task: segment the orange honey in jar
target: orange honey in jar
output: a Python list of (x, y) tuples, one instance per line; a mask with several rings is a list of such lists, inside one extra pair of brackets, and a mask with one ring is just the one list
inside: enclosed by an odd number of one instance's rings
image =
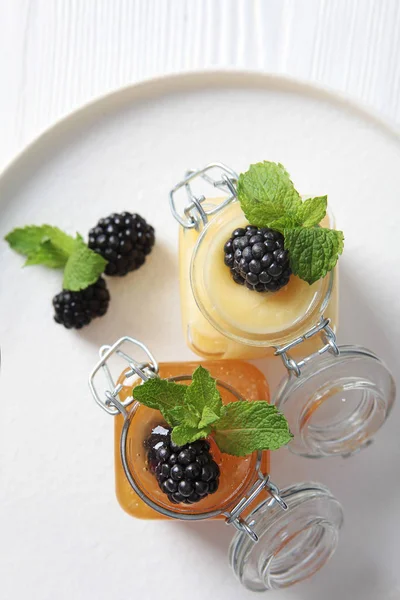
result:
[[(213, 458), (220, 468), (220, 479), (218, 490), (195, 504), (179, 506), (181, 512), (200, 513), (218, 508), (220, 510), (233, 504), (257, 478), (256, 464), (258, 459), (256, 453), (243, 457), (232, 456), (221, 452), (213, 440), (209, 438)], [(148, 467), (145, 441), (156, 426), (165, 424), (159, 411), (151, 409), (143, 405), (134, 405), (132, 410), (134, 417), (128, 433), (127, 446), (127, 458), (130, 470), (134, 473), (147, 493), (157, 504), (170, 509), (176, 508), (161, 490), (154, 475)], [(234, 401), (240, 396), (249, 400), (269, 400), (269, 386), (263, 374), (254, 366), (242, 361), (227, 360), (202, 362), (202, 366), (206, 368), (214, 378), (221, 382), (218, 386), (224, 405)], [(165, 518), (161, 513), (157, 512), (140, 499), (130, 485), (125, 475), (121, 460), (119, 444), (124, 421), (122, 414), (115, 417), (115, 458), (116, 494), (121, 507), (132, 516), (144, 519), (156, 519)], [(196, 362), (185, 362), (181, 363), (160, 363), (159, 376), (164, 379), (187, 376), (187, 380), (181, 380), (182, 384), (189, 384), (191, 376), (200, 363)], [(124, 372), (118, 382), (123, 385), (118, 397), (123, 401), (132, 395), (132, 389), (142, 381), (138, 379), (133, 386), (131, 381), (125, 381)], [(269, 453), (265, 451), (262, 455), (262, 468), (264, 473), (269, 471)]]

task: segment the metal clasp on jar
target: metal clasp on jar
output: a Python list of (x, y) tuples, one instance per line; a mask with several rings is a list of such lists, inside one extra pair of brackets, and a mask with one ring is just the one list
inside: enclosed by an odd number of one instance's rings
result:
[(246, 533), (251, 538), (254, 543), (258, 542), (258, 536), (252, 528), (253, 522), (248, 522), (241, 517), (241, 515), (245, 509), (249, 507), (257, 497), (265, 489), (270, 495), (279, 505), (284, 510), (288, 509), (287, 503), (281, 497), (279, 488), (271, 481), (269, 475), (264, 475), (259, 468), (258, 473), (258, 479), (249, 491), (236, 505), (231, 511), (223, 513), (226, 518), (226, 524), (232, 524), (238, 531)]
[[(184, 178), (176, 184), (169, 194), (169, 199), (171, 211), (174, 217), (182, 227), (189, 229), (192, 228), (198, 229), (200, 224), (207, 225), (208, 217), (220, 211), (237, 197), (236, 188), (236, 183), (238, 179), (237, 173), (223, 163), (215, 162), (209, 164), (201, 169), (187, 171)], [(223, 201), (207, 209), (203, 205), (207, 196), (194, 194), (191, 185), (197, 178), (210, 185), (215, 189), (217, 189), (229, 194)], [(187, 202), (184, 207), (182, 215), (177, 209), (176, 196), (178, 191), (184, 188), (187, 196)], [(215, 173), (218, 177), (213, 177), (211, 173)]]
[[(101, 358), (90, 374), (89, 379), (89, 386), (92, 394), (97, 404), (109, 414), (115, 416), (121, 412), (121, 407), (125, 408), (134, 402), (133, 396), (129, 397), (123, 402), (119, 400), (118, 396), (123, 386), (115, 382), (108, 364), (109, 359), (115, 354), (121, 358), (127, 363), (129, 370), (124, 373), (126, 378), (136, 375), (144, 381), (157, 376), (159, 368), (156, 360), (152, 354), (146, 346), (137, 340), (128, 336), (124, 336), (111, 346), (105, 345), (101, 347), (99, 353)], [(137, 361), (120, 349), (126, 343), (130, 344), (142, 350), (149, 360), (141, 363)], [(105, 399), (100, 394), (95, 385), (95, 378), (100, 369), (104, 372), (111, 389), (104, 393)]]
[[(329, 352), (335, 356), (339, 355), (340, 351), (336, 341), (336, 337), (334, 332), (329, 325), (330, 319), (321, 316), (319, 323), (308, 330), (304, 335), (299, 337), (285, 345), (280, 347), (276, 347), (275, 355), (281, 357), (285, 366), (288, 371), (298, 377), (301, 375), (301, 369), (316, 357), (320, 356), (326, 352)], [(321, 337), (323, 345), (318, 351), (309, 355), (296, 362), (288, 353), (292, 348), (317, 335)]]

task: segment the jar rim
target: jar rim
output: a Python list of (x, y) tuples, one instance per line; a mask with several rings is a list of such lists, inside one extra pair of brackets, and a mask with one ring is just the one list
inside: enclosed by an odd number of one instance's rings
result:
[(335, 456), (349, 456), (370, 444), (375, 434), (386, 421), (391, 411), (395, 399), (396, 387), (392, 374), (382, 359), (370, 350), (361, 346), (345, 345), (338, 347), (339, 351), (338, 357), (328, 353), (316, 357), (305, 367), (301, 377), (285, 377), (277, 388), (273, 398), (274, 405), (285, 414), (294, 437), (288, 447), (292, 453), (311, 458)]
[[(253, 546), (243, 533), (237, 533), (232, 540), (229, 552), (229, 561), (235, 574), (244, 587), (258, 592), (287, 587), (311, 576), (327, 562), (336, 549), (340, 529), (343, 523), (343, 511), (341, 505), (328, 488), (321, 484), (313, 482), (304, 482), (289, 486), (281, 491), (281, 496), (285, 499), (289, 510), (285, 512), (277, 512), (277, 508), (268, 498), (249, 514), (254, 530), (260, 534), (258, 544)], [(312, 537), (301, 535), (316, 529), (318, 534)], [(325, 531), (328, 535), (324, 536)]]

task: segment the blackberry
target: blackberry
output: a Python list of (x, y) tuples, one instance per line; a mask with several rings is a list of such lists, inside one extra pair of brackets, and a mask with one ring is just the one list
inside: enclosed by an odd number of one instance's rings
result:
[(155, 241), (154, 228), (145, 221), (140, 215), (124, 212), (120, 214), (114, 213), (106, 218), (99, 220), (96, 226), (89, 231), (88, 247), (105, 258), (108, 262), (104, 274), (111, 276), (122, 276), (141, 267), (145, 263), (145, 258), (151, 251)]
[(58, 294), (53, 299), (53, 304), (55, 311), (54, 319), (58, 323), (63, 325), (68, 329), (72, 328), (79, 329), (90, 323), (93, 318), (103, 316), (108, 310), (110, 295), (107, 289), (105, 280), (101, 277), (95, 283), (83, 290), (75, 292), (64, 290)]
[(161, 490), (167, 495), (169, 500), (175, 504), (183, 503), (190, 504), (195, 503), (218, 490), (220, 470), (217, 464), (212, 458), (210, 451), (210, 444), (205, 440), (199, 440), (183, 446), (176, 446), (171, 439), (171, 429), (162, 425), (157, 425), (152, 431), (149, 437), (145, 440), (144, 445), (146, 449), (149, 469), (155, 476)]
[(288, 252), (284, 247), (284, 238), (282, 234), (275, 230), (267, 228), (260, 228), (250, 225), (245, 228), (239, 228), (233, 231), (231, 238), (224, 244), (224, 264), (229, 267), (233, 278), (236, 283), (244, 285), (251, 290), (262, 292), (276, 292), (287, 284), (292, 272), (290, 268)]

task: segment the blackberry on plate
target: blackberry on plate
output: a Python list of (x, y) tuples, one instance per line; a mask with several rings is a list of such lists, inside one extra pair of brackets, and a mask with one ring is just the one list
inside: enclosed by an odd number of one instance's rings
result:
[(171, 439), (171, 428), (159, 424), (152, 431), (149, 437), (145, 440), (144, 445), (146, 449), (149, 469), (155, 476), (161, 490), (167, 495), (169, 500), (175, 504), (183, 503), (190, 504), (195, 503), (218, 490), (220, 469), (210, 454), (210, 444), (204, 439), (182, 446), (175, 445)]
[(105, 258), (108, 262), (104, 274), (111, 276), (122, 276), (137, 269), (144, 264), (146, 255), (150, 254), (155, 241), (154, 228), (145, 221), (140, 215), (124, 212), (120, 214), (114, 213), (106, 218), (100, 219), (96, 226), (89, 231), (88, 247)]
[(93, 318), (103, 316), (108, 310), (110, 295), (107, 289), (105, 280), (100, 276), (97, 282), (82, 290), (76, 292), (65, 290), (56, 295), (53, 299), (53, 304), (55, 311), (54, 319), (58, 323), (63, 325), (68, 329), (72, 328), (79, 329), (90, 323)]
[(269, 228), (258, 228), (249, 224), (246, 228), (239, 228), (233, 231), (231, 238), (224, 244), (224, 261), (226, 266), (230, 268), (233, 279), (237, 283), (259, 292), (276, 292), (287, 284), (292, 272), (289, 265), (289, 258), (288, 253), (284, 246), (284, 236), (279, 232)]

